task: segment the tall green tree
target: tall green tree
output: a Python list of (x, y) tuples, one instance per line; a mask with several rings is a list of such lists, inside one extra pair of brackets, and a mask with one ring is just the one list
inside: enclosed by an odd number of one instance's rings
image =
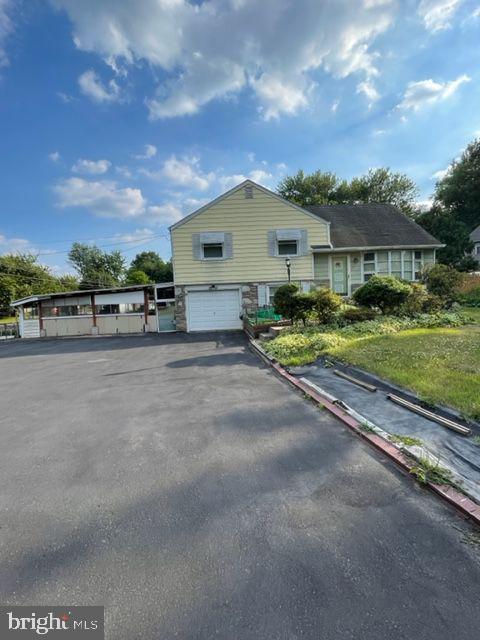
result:
[(348, 198), (351, 203), (388, 203), (396, 206), (407, 215), (411, 216), (414, 211), (414, 205), (419, 193), (416, 184), (405, 174), (397, 172), (393, 172), (388, 168), (378, 168), (376, 169), (371, 169), (364, 175), (358, 178), (353, 178), (349, 184), (349, 190)]
[(443, 207), (438, 204), (434, 204), (431, 209), (418, 215), (414, 220), (441, 242), (445, 244), (445, 247), (437, 251), (437, 258), (439, 262), (456, 267), (461, 269), (468, 268), (468, 264), (466, 260), (466, 253), (471, 251), (473, 244), (469, 238), (469, 230), (465, 224), (457, 218), (454, 212)]
[(480, 138), (470, 143), (462, 154), (459, 160), (454, 160), (451, 164), (447, 173), (436, 185), (435, 202), (450, 210), (456, 219), (464, 224), (471, 231), (480, 224)]
[(68, 256), (69, 261), (80, 276), (80, 288), (86, 289), (119, 285), (125, 272), (125, 260), (120, 251), (116, 250), (109, 252), (105, 252), (96, 246), (76, 242), (73, 244)]
[(300, 206), (319, 205), (333, 203), (337, 203), (338, 199), (338, 190), (340, 182), (337, 176), (333, 173), (318, 170), (311, 174), (305, 174), (303, 170), (299, 170), (295, 175), (285, 177), (279, 184), (276, 191), (284, 198)]
[(156, 251), (145, 251), (136, 255), (132, 261), (130, 266), (130, 270), (135, 270), (144, 272), (147, 275), (151, 282), (169, 282), (173, 281), (173, 270), (171, 261), (164, 261)]
[(30, 295), (50, 293), (78, 288), (78, 282), (70, 276), (64, 276), (56, 277), (47, 266), (40, 264), (36, 255), (30, 254), (7, 254), (0, 257), (0, 311), (8, 314), (12, 300), (25, 297)]
[(339, 179), (334, 173), (317, 171), (311, 174), (306, 174), (301, 170), (294, 175), (285, 177), (277, 187), (277, 192), (284, 198), (301, 206), (332, 204), (374, 203), (387, 203), (395, 205), (408, 215), (413, 215), (415, 199), (418, 195), (418, 190), (414, 182), (406, 174), (392, 172), (389, 168), (370, 169), (366, 174), (359, 177), (355, 177), (350, 181)]

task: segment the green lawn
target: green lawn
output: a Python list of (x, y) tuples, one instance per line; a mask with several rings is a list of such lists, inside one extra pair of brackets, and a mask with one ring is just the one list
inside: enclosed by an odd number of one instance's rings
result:
[(17, 321), (15, 317), (0, 317), (0, 324), (14, 323)]
[(466, 314), (475, 318), (475, 323), (456, 328), (413, 329), (394, 334), (368, 337), (360, 340), (351, 341), (329, 350), (332, 355), (376, 374), (416, 393), (425, 400), (455, 408), (467, 416), (480, 419), (480, 309), (467, 309)]

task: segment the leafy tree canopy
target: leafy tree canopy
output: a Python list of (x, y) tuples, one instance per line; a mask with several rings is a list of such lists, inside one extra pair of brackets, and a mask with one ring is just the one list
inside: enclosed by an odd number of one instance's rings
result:
[(68, 256), (69, 261), (80, 276), (80, 288), (86, 289), (119, 285), (124, 274), (125, 270), (125, 260), (120, 251), (116, 250), (109, 252), (105, 252), (95, 246), (76, 242), (73, 244)]
[(173, 281), (173, 271), (171, 261), (164, 261), (156, 251), (145, 251), (136, 255), (132, 261), (129, 269), (131, 269), (143, 271), (147, 275), (151, 282), (169, 282)]
[(452, 212), (456, 220), (463, 223), (470, 232), (480, 224), (480, 137), (469, 144), (459, 159), (453, 161), (446, 175), (436, 185), (435, 201)]
[(283, 197), (301, 206), (329, 204), (380, 203), (387, 203), (397, 205), (405, 214), (412, 215), (418, 191), (414, 182), (404, 174), (392, 172), (389, 168), (379, 168), (370, 170), (362, 176), (353, 178), (350, 182), (338, 178), (335, 173), (318, 171), (311, 174), (306, 174), (301, 170), (292, 176), (286, 176), (280, 183), (277, 188), (278, 193)]
[(64, 291), (78, 288), (78, 281), (72, 276), (65, 276), (55, 277), (47, 266), (38, 263), (38, 257), (32, 254), (7, 254), (0, 257), (0, 309), (1, 313), (7, 313), (13, 300), (32, 295)]
[(138, 284), (149, 284), (153, 282), (145, 272), (141, 270), (131, 266), (126, 273), (125, 284), (129, 285)]

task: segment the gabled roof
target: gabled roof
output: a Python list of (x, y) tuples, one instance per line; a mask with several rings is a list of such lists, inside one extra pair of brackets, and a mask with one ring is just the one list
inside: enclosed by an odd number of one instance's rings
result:
[(305, 208), (325, 220), (330, 221), (330, 238), (334, 249), (345, 248), (390, 247), (411, 247), (415, 246), (428, 247), (440, 247), (444, 246), (434, 237), (394, 206), (389, 204), (353, 204), (349, 205), (331, 205), (309, 206)]
[(298, 210), (304, 214), (311, 217), (315, 217), (323, 223), (328, 225), (330, 224), (328, 220), (323, 220), (320, 215), (314, 214), (306, 208), (303, 208), (283, 198), (276, 193), (249, 179), (247, 179), (231, 189), (180, 220), (169, 227), (170, 231), (174, 230), (209, 208), (214, 205), (220, 202), (231, 195), (235, 192), (247, 186), (253, 186), (266, 194)]
[(470, 240), (473, 242), (480, 242), (480, 225), (474, 229), (470, 235)]

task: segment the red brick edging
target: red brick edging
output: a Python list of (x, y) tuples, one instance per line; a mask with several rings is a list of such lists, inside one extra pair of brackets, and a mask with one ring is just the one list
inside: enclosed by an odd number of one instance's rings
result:
[[(387, 456), (406, 471), (410, 472), (413, 465), (411, 460), (406, 457), (399, 449), (376, 434), (363, 431), (359, 421), (338, 406), (292, 375), (276, 362), (270, 359), (252, 340), (250, 344), (255, 351), (275, 372), (301, 391), (320, 404), (366, 441)], [(453, 487), (446, 485), (438, 485), (427, 481), (427, 486), (437, 494), (479, 525), (480, 525), (480, 505)]]

